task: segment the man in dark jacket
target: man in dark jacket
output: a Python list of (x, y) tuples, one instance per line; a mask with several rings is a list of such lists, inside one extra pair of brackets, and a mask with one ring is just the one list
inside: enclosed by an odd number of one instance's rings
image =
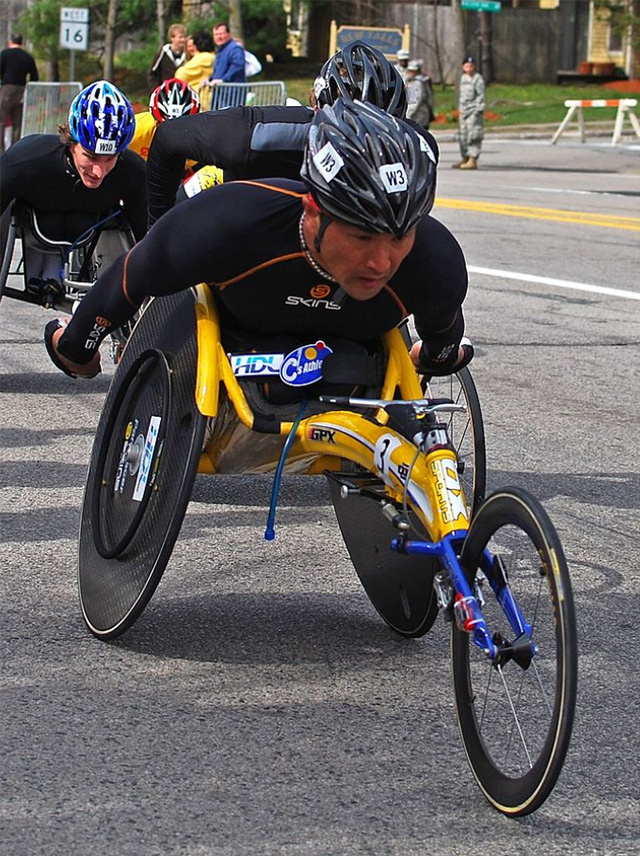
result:
[(148, 74), (148, 81), (150, 93), (166, 80), (174, 78), (176, 70), (184, 64), (186, 60), (185, 46), (186, 38), (186, 28), (180, 24), (173, 24), (169, 27), (168, 34), (169, 42), (162, 47), (156, 56)]
[(7, 48), (0, 53), (0, 153), (4, 151), (4, 130), (10, 119), (12, 128), (12, 144), (20, 138), (22, 121), (24, 92), (28, 76), (30, 81), (39, 81), (38, 71), (33, 57), (22, 48), (22, 34), (12, 34), (9, 39)]

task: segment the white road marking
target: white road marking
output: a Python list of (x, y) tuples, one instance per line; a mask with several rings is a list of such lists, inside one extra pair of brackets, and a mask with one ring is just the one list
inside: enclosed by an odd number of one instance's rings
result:
[(636, 300), (640, 300), (640, 293), (589, 284), (527, 274), (473, 266), (468, 266), (468, 272), (477, 274), (534, 283), (604, 295)]

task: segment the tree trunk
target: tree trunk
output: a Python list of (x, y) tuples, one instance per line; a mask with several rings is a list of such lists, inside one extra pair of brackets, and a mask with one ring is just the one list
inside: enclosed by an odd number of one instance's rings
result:
[(103, 74), (105, 80), (113, 80), (114, 66), (115, 32), (117, 12), (117, 0), (109, 0), (105, 32), (105, 40), (103, 66)]
[(241, 5), (241, 0), (229, 0), (229, 28), (234, 39), (244, 43), (244, 38)]
[(156, 0), (156, 15), (158, 32), (159, 42), (160, 46), (164, 44), (166, 40), (166, 32), (167, 28), (166, 21), (166, 12), (164, 0)]
[(453, 58), (454, 65), (453, 76), (457, 89), (462, 70), (462, 64), (465, 50), (464, 31), (462, 12), (460, 7), (459, 0), (452, 0), (451, 4), (453, 21), (453, 30), (454, 36), (451, 42), (451, 54)]

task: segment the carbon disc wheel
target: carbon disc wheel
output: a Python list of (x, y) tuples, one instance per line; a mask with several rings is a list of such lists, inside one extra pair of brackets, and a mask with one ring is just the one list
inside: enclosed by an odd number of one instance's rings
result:
[(85, 491), (80, 536), (78, 577), (81, 606), (85, 622), (95, 636), (105, 639), (121, 635), (139, 617), (158, 585), (175, 544), (190, 497), (203, 442), (206, 419), (198, 412), (194, 397), (196, 360), (195, 316), (192, 293), (188, 292), (152, 301), (135, 327), (113, 381), (99, 421)]
[[(342, 481), (339, 474), (327, 473), (333, 506), (345, 544), (359, 579), (370, 601), (387, 625), (402, 637), (415, 638), (425, 635), (431, 628), (438, 614), (438, 605), (433, 583), (434, 575), (440, 568), (436, 559), (418, 555), (405, 555), (391, 550), (391, 542), (399, 534), (380, 512), (379, 502), (369, 497), (350, 494), (345, 499), (341, 492)], [(381, 483), (363, 470), (359, 477), (349, 473), (348, 480), (356, 484), (360, 481), (374, 494)]]

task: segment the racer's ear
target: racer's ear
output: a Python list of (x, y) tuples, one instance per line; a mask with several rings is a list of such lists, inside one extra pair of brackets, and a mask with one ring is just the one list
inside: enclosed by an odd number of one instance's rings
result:
[(321, 210), (310, 193), (306, 193), (302, 198), (303, 209), (306, 216), (310, 218), (317, 218), (321, 215)]

